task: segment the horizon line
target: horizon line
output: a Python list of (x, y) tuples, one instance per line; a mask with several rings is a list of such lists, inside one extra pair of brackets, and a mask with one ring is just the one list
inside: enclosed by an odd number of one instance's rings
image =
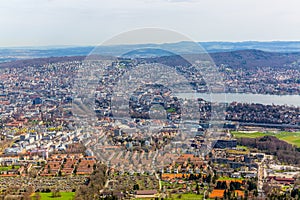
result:
[[(258, 43), (264, 43), (283, 42), (290, 42), (299, 43), (300, 41), (300, 40), (246, 40), (236, 41), (216, 40), (213, 40), (209, 41), (178, 41), (174, 42), (156, 43), (137, 43), (121, 44), (107, 45), (103, 45), (104, 47), (122, 46), (141, 45), (150, 45), (148, 44), (155, 45), (159, 45), (174, 44), (186, 42), (197, 43), (245, 43), (249, 42)], [(50, 45), (34, 45), (8, 46), (0, 46), (0, 49), (15, 49), (20, 48), (24, 49), (37, 48), (65, 48), (84, 47), (93, 47), (102, 46), (102, 45), (92, 44), (56, 44), (52, 45), (48, 44)]]

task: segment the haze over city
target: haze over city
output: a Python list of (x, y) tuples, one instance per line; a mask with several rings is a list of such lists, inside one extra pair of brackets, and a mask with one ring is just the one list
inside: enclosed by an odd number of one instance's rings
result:
[[(170, 29), (181, 33), (196, 41), (271, 41), (275, 40), (294, 41), (299, 39), (300, 27), (300, 14), (299, 12), (300, 2), (296, 0), (289, 0), (285, 2), (275, 0), (247, 0), (243, 1), (237, 0), (229, 0), (225, 1), (213, 0), (208, 1), (204, 0), (113, 0), (109, 1), (99, 0), (10, 0), (1, 2), (0, 13), (0, 25), (1, 29), (0, 36), (0, 47), (22, 46), (69, 45), (96, 45), (120, 33), (139, 28), (152, 27)], [(174, 42), (174, 39), (169, 39)]]

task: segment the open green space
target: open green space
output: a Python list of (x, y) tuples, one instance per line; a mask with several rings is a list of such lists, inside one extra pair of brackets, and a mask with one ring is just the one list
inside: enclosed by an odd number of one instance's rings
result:
[[(52, 197), (52, 193), (51, 192), (49, 193), (39, 193), (41, 198), (41, 200), (73, 200), (75, 195), (75, 193), (73, 192), (60, 192), (61, 196), (62, 197)], [(36, 199), (34, 197), (36, 196), (34, 194), (32, 199)]]
[(199, 194), (200, 195), (192, 193), (191, 193), (188, 193), (184, 194), (173, 194), (172, 193), (171, 198), (165, 198), (169, 200), (173, 199), (171, 200), (175, 199), (173, 200), (178, 199), (182, 199), (182, 200), (186, 199), (189, 200), (187, 199), (194, 200), (199, 200), (203, 199), (203, 195)]
[(176, 109), (174, 108), (168, 108), (167, 111), (168, 113), (172, 113), (176, 111)]
[(298, 146), (296, 147), (300, 147), (300, 132), (280, 132), (276, 133), (270, 132), (262, 133), (264, 132), (244, 132), (232, 131), (231, 133), (235, 136), (233, 137), (240, 138), (242, 137), (247, 138), (254, 138), (261, 137), (269, 135), (270, 136), (274, 136), (281, 140), (285, 141), (289, 143)]
[(13, 169), (18, 169), (21, 167), (19, 166), (1, 166), (0, 169), (0, 171), (7, 171)]
[(238, 178), (224, 177), (220, 177), (219, 176), (218, 181), (234, 181), (241, 180), (241, 181), (245, 179), (243, 178)]

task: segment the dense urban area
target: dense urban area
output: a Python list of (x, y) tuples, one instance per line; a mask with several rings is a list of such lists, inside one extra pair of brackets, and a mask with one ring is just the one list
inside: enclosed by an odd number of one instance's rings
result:
[[(230, 102), (211, 102), (200, 98), (190, 99), (177, 97), (169, 86), (179, 84), (178, 88), (184, 87), (185, 83), (181, 85), (179, 77), (186, 81), (195, 92), (202, 93), (211, 92), (202, 74), (184, 60), (175, 56), (156, 58), (120, 58), (95, 56), (87, 59), (80, 57), (66, 57), (20, 61), (4, 63), (0, 67), (0, 199), (40, 199), (64, 197), (66, 199), (192, 199), (299, 199), (300, 169), (300, 107), (288, 105)], [(281, 67), (269, 65), (259, 66), (239, 66), (219, 60), (216, 64), (219, 71), (224, 88), (216, 92), (291, 95), (300, 95), (300, 70), (298, 61), (286, 63)], [(158, 83), (154, 79), (162, 77), (156, 74), (163, 74), (167, 81)], [(158, 71), (161, 64), (172, 68), (168, 71)], [(262, 52), (250, 51), (258, 56)], [(178, 74), (172, 74), (174, 69)]]

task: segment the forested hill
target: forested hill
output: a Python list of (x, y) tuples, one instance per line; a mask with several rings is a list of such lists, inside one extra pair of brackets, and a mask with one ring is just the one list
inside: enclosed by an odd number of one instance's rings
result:
[(232, 67), (252, 68), (255, 67), (271, 67), (275, 68), (280, 67), (285, 67), (283, 66), (288, 65), (297, 64), (300, 60), (300, 53), (286, 53), (270, 52), (266, 52), (258, 50), (239, 50), (241, 51), (226, 52), (214, 53), (210, 54), (212, 58), (217, 65), (223, 64), (227, 64)]
[[(212, 59), (217, 66), (223, 65), (227, 65), (232, 68), (242, 68), (246, 69), (267, 67), (276, 68), (287, 67), (285, 66), (292, 67), (298, 67), (300, 62), (300, 53), (286, 53), (270, 52), (266, 52), (258, 50), (238, 50), (240, 51), (209, 53), (210, 57), (207, 55), (194, 55), (190, 54), (185, 57), (197, 57), (204, 60)], [(187, 61), (178, 55), (174, 55), (170, 56), (164, 56), (156, 58), (147, 58), (148, 61), (162, 63), (168, 65), (188, 65)]]
[(246, 146), (251, 148), (255, 148), (268, 154), (269, 154), (273, 155), (277, 157), (279, 161), (290, 164), (295, 164), (300, 165), (300, 154), (299, 149), (292, 145), (284, 141), (280, 140), (274, 136), (263, 136), (265, 137), (253, 138), (238, 138), (237, 141), (239, 145)]
[[(212, 59), (218, 66), (223, 64), (227, 65), (232, 68), (243, 68), (247, 69), (259, 67), (269, 67), (274, 68), (287, 67), (298, 67), (300, 62), (300, 53), (288, 53), (270, 52), (266, 52), (258, 50), (238, 50), (240, 51), (227, 52), (223, 52), (211, 53), (209, 54)], [(1, 63), (0, 67), (19, 67), (31, 65), (40, 65), (48, 63), (62, 62), (67, 61), (80, 61), (86, 58), (85, 56), (66, 56), (62, 57), (55, 57), (39, 58), (20, 60), (9, 62)], [(154, 63), (156, 62), (173, 66), (180, 65), (187, 65), (188, 62), (178, 55), (170, 55), (166, 56), (163, 56), (143, 58), (139, 57), (138, 59), (146, 60), (146, 61)], [(187, 54), (186, 56), (203, 58), (205, 60), (209, 59), (209, 56), (206, 54), (199, 55), (191, 54)], [(102, 56), (102, 58), (114, 58), (111, 56)], [(149, 50), (153, 55), (153, 49)]]

